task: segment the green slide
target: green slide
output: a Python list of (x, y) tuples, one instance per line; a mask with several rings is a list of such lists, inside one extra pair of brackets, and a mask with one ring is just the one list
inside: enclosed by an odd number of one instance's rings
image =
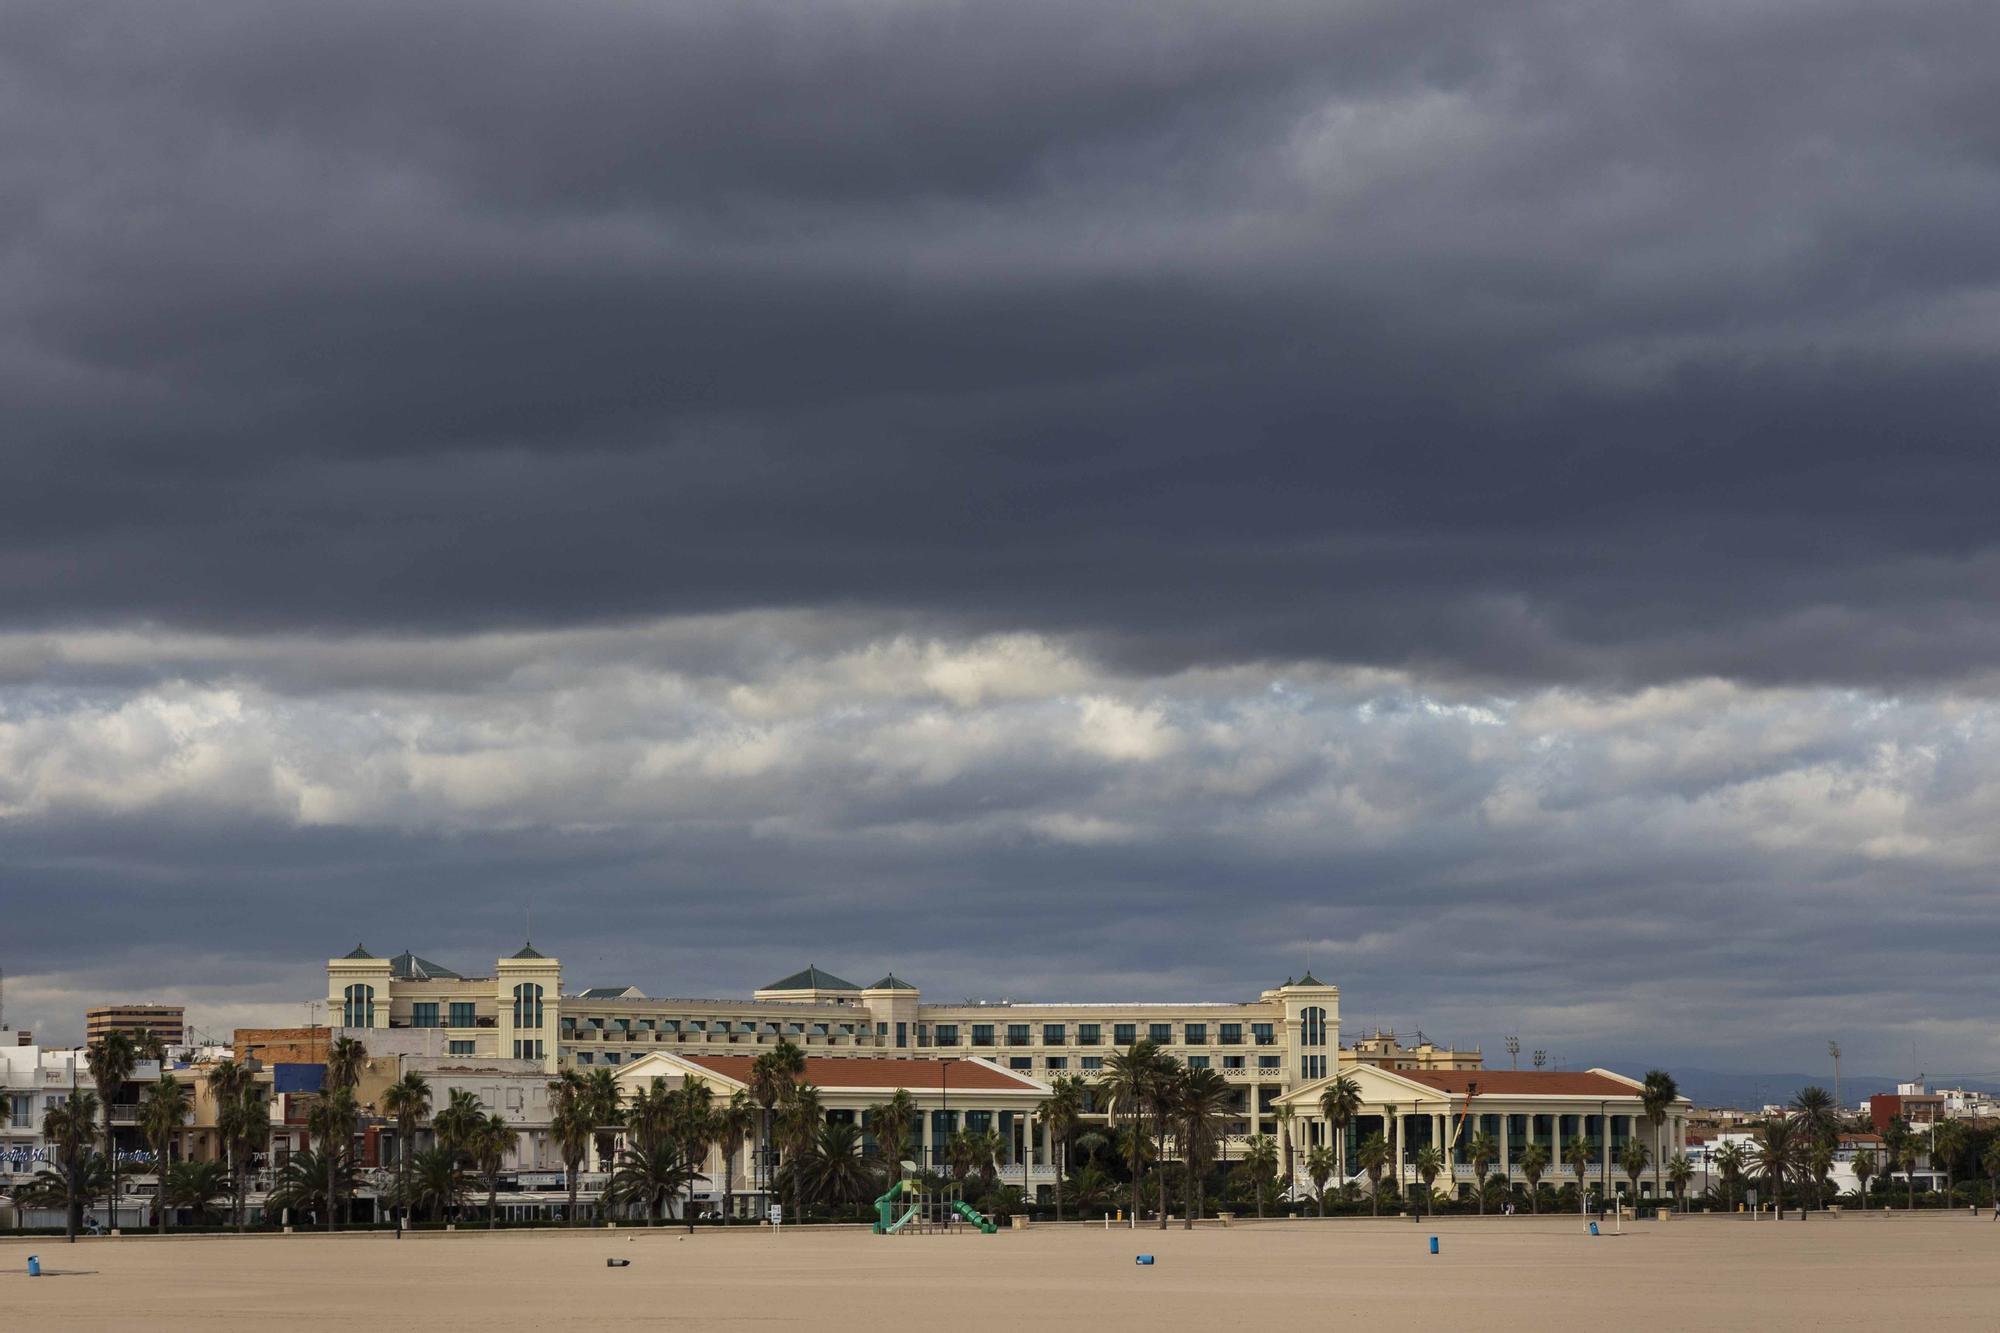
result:
[(919, 1211), (919, 1205), (912, 1204), (898, 1220), (882, 1229), (885, 1234), (896, 1234), (911, 1220), (916, 1217)]
[[(898, 1222), (892, 1226), (891, 1221), (894, 1205), (903, 1193), (901, 1181), (892, 1185), (888, 1191), (873, 1202), (879, 1217), (873, 1227), (874, 1234), (887, 1234), (902, 1224)], [(907, 1222), (907, 1213), (903, 1220)]]
[(962, 1200), (954, 1203), (953, 1207), (960, 1215), (977, 1226), (983, 1234), (994, 1234), (997, 1230), (997, 1226)]

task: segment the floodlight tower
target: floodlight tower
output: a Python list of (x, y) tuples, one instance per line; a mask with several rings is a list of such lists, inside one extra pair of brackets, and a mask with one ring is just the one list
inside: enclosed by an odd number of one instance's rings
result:
[(1546, 1065), (1548, 1058), (1548, 1052), (1544, 1049), (1536, 1049), (1532, 1055), (1532, 1062), (1535, 1069), (1540, 1070)]
[(1506, 1038), (1505, 1045), (1510, 1057), (1510, 1067), (1518, 1071), (1518, 1057), (1521, 1047), (1518, 1035), (1510, 1035)]

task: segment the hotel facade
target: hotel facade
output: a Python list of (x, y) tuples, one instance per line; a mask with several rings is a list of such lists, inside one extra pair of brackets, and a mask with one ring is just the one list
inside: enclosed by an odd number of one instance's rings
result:
[[(1436, 1145), (1449, 1163), (1439, 1189), (1461, 1193), (1474, 1183), (1469, 1142), (1484, 1131), (1502, 1151), (1489, 1167), (1521, 1180), (1520, 1160), (1531, 1143), (1548, 1151), (1550, 1184), (1569, 1182), (1562, 1151), (1578, 1137), (1590, 1140), (1599, 1154), (1583, 1183), (1607, 1191), (1629, 1188), (1616, 1160), (1630, 1138), (1669, 1158), (1684, 1142), (1689, 1104), (1679, 1102), (1656, 1131), (1641, 1111), (1638, 1081), (1610, 1072), (1484, 1070), (1480, 1052), (1401, 1042), (1380, 1031), (1342, 1041), (1338, 988), (1307, 974), (1244, 1001), (1089, 1003), (927, 1003), (919, 987), (891, 973), (864, 987), (812, 965), (757, 989), (747, 998), (653, 998), (628, 985), (566, 989), (560, 961), (528, 945), (476, 976), (407, 952), (383, 958), (360, 946), (327, 964), (327, 1002), (333, 1023), (367, 1042), (370, 1032), (424, 1028), (455, 1059), (537, 1062), (543, 1071), (610, 1069), (624, 1086), (694, 1075), (725, 1093), (746, 1080), (749, 1060), (784, 1041), (800, 1047), (834, 1117), (853, 1115), (907, 1086), (925, 1110), (919, 1136), (933, 1161), (958, 1128), (997, 1129), (1007, 1149), (1000, 1166), (1006, 1177), (1040, 1194), (1053, 1186), (1057, 1167), (1033, 1111), (1054, 1080), (1071, 1074), (1095, 1082), (1107, 1055), (1145, 1038), (1188, 1066), (1215, 1069), (1236, 1090), (1223, 1148), (1235, 1156), (1255, 1134), (1277, 1139), (1301, 1191), (1306, 1156), (1317, 1143), (1332, 1143), (1342, 1164), (1338, 1179), (1357, 1179), (1356, 1148), (1378, 1130), (1400, 1149), (1388, 1178), (1412, 1182), (1421, 1150)], [(1343, 1074), (1360, 1086), (1364, 1111), (1336, 1140), (1320, 1111), (1320, 1096)], [(738, 1212), (766, 1190), (767, 1158), (752, 1144), (729, 1168), (747, 1198), (716, 1202)], [(1639, 1192), (1653, 1193), (1650, 1170)]]

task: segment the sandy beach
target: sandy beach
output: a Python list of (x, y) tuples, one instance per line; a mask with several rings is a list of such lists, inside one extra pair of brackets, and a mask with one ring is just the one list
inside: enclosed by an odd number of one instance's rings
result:
[[(1647, 1318), (1677, 1329), (1992, 1328), (2000, 1306), (2000, 1223), (1959, 1215), (1817, 1218), (1803, 1224), (1721, 1218), (1624, 1225), (1624, 1234), (1590, 1238), (1575, 1219), (1293, 1222), (1166, 1232), (1049, 1225), (1024, 1232), (878, 1238), (857, 1230), (530, 1232), (432, 1234), (396, 1241), (385, 1235), (85, 1240), (73, 1246), (43, 1238), (0, 1241), (0, 1306), (13, 1326), (70, 1330), (348, 1328), (385, 1321), (426, 1330), (615, 1327), (639, 1318), (654, 1326), (883, 1330), (925, 1323), (962, 1331), (1009, 1328), (1211, 1330), (1297, 1319), (1306, 1327), (1590, 1330)], [(28, 1253), (39, 1254), (46, 1277), (25, 1277)]]

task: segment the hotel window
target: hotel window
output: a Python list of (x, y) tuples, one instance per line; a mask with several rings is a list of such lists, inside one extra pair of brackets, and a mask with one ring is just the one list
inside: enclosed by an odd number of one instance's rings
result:
[(939, 1047), (956, 1047), (959, 1043), (959, 1035), (958, 1024), (940, 1024), (936, 1025), (936, 1042)]
[(1190, 1055), (1186, 1062), (1189, 1069), (1206, 1069), (1210, 1067), (1210, 1057), (1205, 1055)]
[(1270, 1045), (1275, 1044), (1274, 1029), (1272, 1023), (1255, 1023), (1251, 1025), (1255, 1044), (1262, 1045)]
[(413, 1005), (412, 1026), (422, 1028), (434, 1028), (439, 1026), (439, 1006), (437, 1002), (418, 1002)]
[(1030, 1044), (1030, 1024), (1008, 1024), (1007, 1029), (1007, 1044), (1011, 1046), (1025, 1046)]
[(1327, 1014), (1325, 1009), (1317, 1006), (1305, 1008), (1302, 1012), (1302, 1045), (1309, 1047), (1319, 1047), (1327, 1044)]
[(925, 1023), (917, 1023), (916, 1028), (916, 1043), (918, 1047), (927, 1047), (931, 1044), (930, 1037), (930, 1025)]
[(1045, 1045), (1061, 1045), (1065, 1043), (1066, 1037), (1065, 1024), (1043, 1024), (1043, 1041)]
[(1274, 1070), (1281, 1068), (1281, 1058), (1274, 1055), (1259, 1055), (1258, 1060), (1258, 1069), (1263, 1070)]
[(375, 990), (371, 985), (354, 984), (346, 987), (343, 993), (343, 1027), (373, 1027)]
[(1243, 1044), (1242, 1025), (1238, 1023), (1224, 1023), (1219, 1025), (1220, 1033), (1219, 1039), (1221, 1044), (1230, 1045)]
[[(1308, 1080), (1321, 1078), (1325, 1076), (1326, 1068), (1326, 1057), (1322, 1055), (1308, 1055), (1301, 1058), (1301, 1077)], [(1260, 1062), (1266, 1057), (1260, 1057)]]
[(1207, 1044), (1208, 1039), (1206, 1023), (1189, 1023), (1184, 1026), (1184, 1044), (1195, 1045)]
[(1245, 1068), (1245, 1057), (1240, 1055), (1224, 1055), (1223, 1060), (1223, 1070), (1241, 1070)]
[(1068, 1058), (1064, 1056), (1051, 1056), (1046, 1058), (1046, 1068), (1052, 1071), (1062, 1071), (1068, 1068)]
[(1102, 1069), (1103, 1057), (1094, 1055), (1080, 1057), (1080, 1068), (1085, 1071), (1097, 1071)]
[(908, 1022), (897, 1022), (896, 1027), (895, 1044), (897, 1048), (905, 1048), (908, 1043)]
[(989, 1047), (994, 1045), (994, 1024), (973, 1024), (972, 1029), (971, 1045), (975, 1047)]
[(595, 1060), (595, 1053), (590, 1051), (578, 1051), (575, 1056), (576, 1062), (581, 1066), (588, 1066), (594, 1064)]
[(1128, 1047), (1136, 1042), (1136, 1024), (1114, 1024), (1114, 1044), (1120, 1047)]
[(1032, 1066), (1032, 1057), (1023, 1056), (1009, 1057), (1009, 1069), (1024, 1071), (1031, 1070)]
[(464, 1002), (455, 1001), (449, 1002), (447, 1027), (475, 1027), (475, 1006), (473, 1002)]
[(514, 1045), (514, 1058), (539, 1060), (544, 1058), (544, 1050), (542, 1040), (515, 1040)]
[(619, 1065), (622, 1061), (622, 1054), (614, 1051), (606, 1053), (606, 1063), (613, 1065)]
[(469, 1056), (475, 1054), (475, 1042), (468, 1040), (454, 1040), (448, 1042), (447, 1053), (456, 1056)]
[[(544, 989), (537, 983), (522, 983), (513, 987), (513, 1027), (525, 1029), (538, 1029), (543, 1026), (544, 1010)], [(629, 1020), (620, 1019), (621, 1026), (629, 1030)]]
[(1077, 1040), (1079, 1045), (1092, 1046), (1100, 1044), (1101, 1040), (1101, 1025), (1093, 1023), (1078, 1024), (1078, 1033)]
[(1167, 1023), (1155, 1023), (1148, 1026), (1148, 1033), (1149, 1039), (1159, 1045), (1172, 1044), (1172, 1025)]

